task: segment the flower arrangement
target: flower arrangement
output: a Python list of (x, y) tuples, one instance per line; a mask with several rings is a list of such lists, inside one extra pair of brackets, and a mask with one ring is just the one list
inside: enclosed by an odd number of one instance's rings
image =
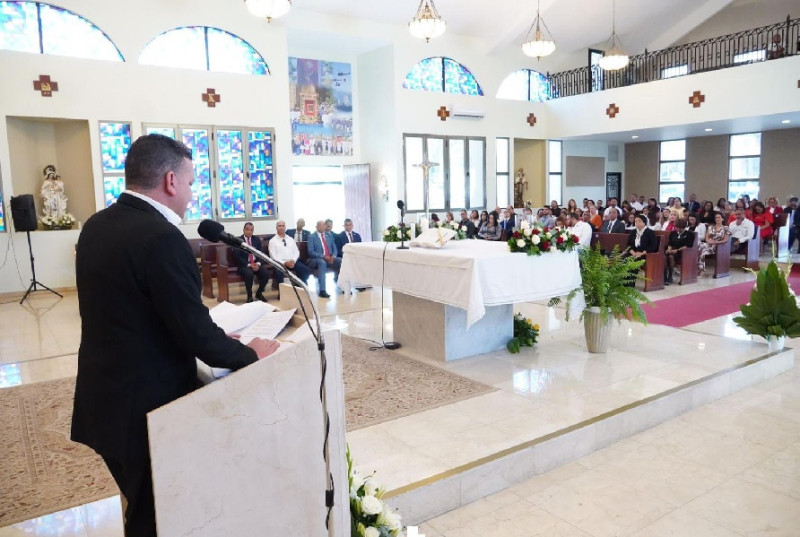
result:
[(411, 240), (410, 228), (407, 226), (402, 227), (402, 231), (400, 225), (390, 225), (387, 229), (383, 231), (383, 242), (400, 242), (402, 237), (402, 240), (409, 241)]
[(520, 225), (520, 229), (514, 231), (512, 235), (508, 240), (508, 245), (511, 252), (525, 252), (529, 255), (533, 256), (537, 256), (544, 252), (567, 251), (571, 251), (579, 243), (579, 238), (566, 230), (556, 228), (549, 230), (542, 227), (536, 224), (532, 225), (523, 220)]
[(436, 227), (451, 229), (457, 233), (453, 238), (453, 240), (459, 240), (466, 239), (466, 227), (456, 222), (441, 222), (436, 224)]
[(57, 218), (50, 216), (43, 216), (40, 220), (45, 229), (49, 230), (62, 229), (71, 229), (76, 221), (75, 217), (69, 213), (65, 213)]
[(348, 475), (351, 521), (351, 537), (398, 537), (402, 528), (400, 515), (385, 504), (382, 499), (385, 490), (374, 478), (374, 474), (365, 477), (361, 476), (355, 468), (348, 444), (346, 454), (348, 469)]
[(507, 350), (511, 353), (519, 353), (522, 346), (532, 347), (537, 342), (539, 334), (539, 324), (533, 324), (529, 318), (524, 317), (521, 313), (516, 313), (513, 320), (514, 326), (513, 332), (514, 337), (507, 342)]

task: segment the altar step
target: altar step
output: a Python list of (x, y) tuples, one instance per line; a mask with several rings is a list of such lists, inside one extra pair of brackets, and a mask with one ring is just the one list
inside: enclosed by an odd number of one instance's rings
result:
[(679, 416), (689, 411), (774, 377), (794, 367), (795, 356), (794, 349), (788, 349), (760, 356), (730, 368), (689, 382), (562, 429), (388, 492), (385, 497), (391, 506), (398, 508), (406, 525), (416, 525), (568, 463), (628, 437)]

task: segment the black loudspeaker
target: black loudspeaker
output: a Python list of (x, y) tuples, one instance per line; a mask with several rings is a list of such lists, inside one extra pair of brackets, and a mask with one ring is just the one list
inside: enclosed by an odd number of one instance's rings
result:
[(33, 231), (37, 230), (38, 224), (33, 195), (26, 194), (10, 198), (11, 213), (15, 229), (22, 232)]

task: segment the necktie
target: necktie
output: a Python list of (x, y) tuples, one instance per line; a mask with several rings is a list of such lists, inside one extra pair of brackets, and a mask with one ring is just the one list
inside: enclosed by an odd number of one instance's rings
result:
[(347, 232), (348, 240), (349, 243), (353, 242), (353, 240), (351, 232)]
[(324, 256), (329, 256), (330, 254), (327, 244), (327, 242), (325, 239), (325, 235), (323, 234), (318, 234), (323, 247), (324, 252)]
[[(249, 254), (248, 261), (249, 264), (253, 264), (255, 260), (253, 253)], [(251, 238), (250, 237), (246, 237), (247, 242), (249, 246), (252, 246)]]

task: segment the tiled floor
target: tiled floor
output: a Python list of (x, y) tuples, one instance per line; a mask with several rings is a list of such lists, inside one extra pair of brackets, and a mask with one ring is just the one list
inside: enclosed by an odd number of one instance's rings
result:
[[(429, 536), (589, 535), (698, 536), (768, 535), (800, 535), (800, 398), (797, 388), (800, 375), (796, 370), (721, 400), (528, 481), (429, 521), (419, 531)], [(487, 449), (495, 450), (537, 434), (557, 423), (653, 393), (709, 373), (708, 356), (715, 356), (719, 365), (764, 350), (735, 327), (728, 316), (678, 330), (656, 326), (615, 326), (611, 354), (589, 361), (576, 350), (583, 332), (577, 323), (566, 323), (542, 305), (528, 304), (517, 307), (542, 325), (542, 344), (515, 356), (502, 352), (442, 366), (501, 389), (491, 394), (350, 433), (348, 439), (363, 471), (381, 465), (378, 477), (391, 486), (472, 458)], [(62, 300), (48, 293), (38, 293), (21, 306), (8, 298), (0, 307), (0, 387), (75, 375), (79, 328), (76, 294), (67, 292)], [(122, 536), (118, 498), (111, 498), (0, 529), (0, 535)], [(357, 337), (379, 339), (383, 323), (385, 340), (391, 340), (391, 293), (384, 293), (384, 317), (380, 313), (381, 294), (376, 289), (350, 296), (338, 295), (320, 305), (325, 322)], [(673, 286), (649, 295), (654, 300), (743, 281), (752, 277), (737, 273), (725, 280), (703, 279), (699, 284), (685, 287)]]

